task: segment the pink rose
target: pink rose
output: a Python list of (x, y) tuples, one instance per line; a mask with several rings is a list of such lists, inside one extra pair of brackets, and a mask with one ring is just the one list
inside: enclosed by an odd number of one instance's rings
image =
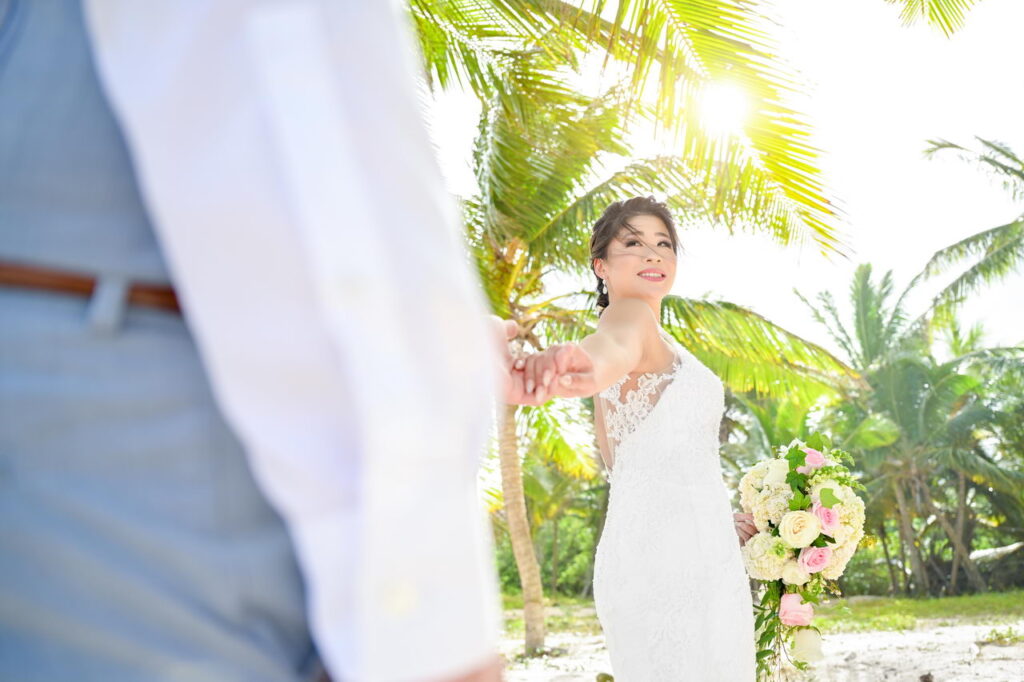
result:
[(815, 500), (812, 504), (812, 512), (820, 521), (822, 532), (830, 537), (834, 537), (834, 532), (839, 528), (841, 524), (838, 511), (835, 507), (829, 508), (820, 504), (820, 501)]
[(833, 552), (832, 547), (806, 547), (802, 549), (798, 557), (797, 563), (808, 573), (812, 573), (820, 571), (825, 568), (831, 557)]
[(808, 474), (812, 471), (824, 465), (826, 462), (824, 455), (819, 451), (813, 448), (803, 447), (802, 450), (806, 453), (805, 464), (797, 467), (796, 470), (797, 473)]
[(782, 595), (780, 603), (779, 614), (780, 619), (783, 624), (791, 626), (796, 626), (809, 625), (813, 615), (813, 606), (809, 603), (803, 602), (802, 597), (797, 593), (787, 593)]

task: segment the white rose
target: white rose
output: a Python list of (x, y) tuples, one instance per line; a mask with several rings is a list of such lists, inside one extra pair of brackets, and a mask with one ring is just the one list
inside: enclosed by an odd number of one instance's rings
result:
[(791, 652), (795, 659), (807, 662), (821, 661), (824, 657), (821, 648), (822, 639), (818, 631), (812, 628), (802, 628), (794, 632), (793, 637), (794, 643)]
[(788, 460), (782, 459), (773, 459), (770, 463), (763, 479), (763, 486), (774, 483), (781, 484), (786, 484), (786, 477), (789, 472), (789, 464)]
[(809, 546), (818, 536), (821, 532), (820, 520), (814, 514), (804, 510), (795, 510), (787, 513), (783, 516), (779, 525), (779, 535), (790, 547), (797, 549)]
[(796, 560), (788, 560), (782, 569), (782, 579), (785, 583), (793, 585), (804, 585), (810, 578), (810, 574), (802, 568)]

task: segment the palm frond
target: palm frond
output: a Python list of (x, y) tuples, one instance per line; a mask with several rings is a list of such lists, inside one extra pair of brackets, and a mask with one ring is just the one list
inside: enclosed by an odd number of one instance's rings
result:
[(927, 141), (929, 145), (924, 152), (925, 156), (930, 158), (943, 151), (954, 151), (960, 159), (968, 163), (976, 164), (999, 180), (1004, 188), (1015, 201), (1024, 201), (1024, 161), (1005, 143), (976, 136), (975, 138), (983, 147), (983, 151), (976, 151), (940, 138)]
[[(820, 151), (809, 143), (811, 126), (788, 102), (801, 91), (796, 77), (777, 57), (777, 51), (766, 29), (763, 8), (740, 0), (624, 0), (618, 4), (614, 20), (601, 18), (605, 0), (591, 0), (576, 6), (557, 0), (540, 0), (542, 6), (561, 17), (567, 26), (604, 51), (618, 63), (630, 64), (629, 106), (640, 103), (646, 89), (656, 88), (655, 117), (675, 135), (679, 156), (689, 161), (694, 173), (725, 162), (741, 168), (747, 162), (760, 169), (776, 183), (777, 191), (807, 228), (796, 236), (815, 239), (823, 254), (843, 249), (833, 224), (841, 212), (826, 194), (818, 165)], [(751, 116), (740, 137), (727, 139), (707, 134), (698, 114), (703, 90), (710, 82), (728, 81), (743, 89), (751, 101)]]
[(859, 375), (826, 350), (778, 326), (750, 310), (729, 302), (688, 299), (671, 295), (663, 298), (662, 319), (665, 328), (737, 393), (751, 391), (775, 397), (789, 395), (813, 403), (823, 389), (832, 392), (843, 382), (859, 380)]
[(863, 368), (864, 364), (860, 362), (861, 354), (843, 324), (831, 293), (827, 291), (819, 292), (818, 299), (827, 314), (828, 318), (815, 306), (806, 299), (798, 290), (794, 288), (794, 293), (805, 305), (810, 311), (814, 320), (823, 326), (835, 342), (842, 348), (853, 365)]
[[(520, 412), (523, 426), (530, 435), (529, 442), (540, 460), (551, 463), (567, 476), (584, 479), (590, 479), (597, 475), (598, 469), (591, 435), (579, 428), (585, 421), (579, 401), (552, 401), (544, 405), (527, 408)], [(575, 431), (571, 433), (569, 429), (575, 427)]]
[(1003, 493), (1017, 496), (1019, 500), (1024, 488), (1024, 472), (1016, 471), (993, 461), (978, 448), (967, 449), (963, 448), (956, 448), (943, 453), (941, 463), (965, 474), (975, 483), (986, 486)]
[(930, 25), (940, 29), (947, 37), (951, 35), (965, 24), (967, 12), (981, 0), (885, 0), (891, 4), (898, 4), (902, 7), (900, 17), (904, 25), (910, 25), (919, 21), (923, 21)]

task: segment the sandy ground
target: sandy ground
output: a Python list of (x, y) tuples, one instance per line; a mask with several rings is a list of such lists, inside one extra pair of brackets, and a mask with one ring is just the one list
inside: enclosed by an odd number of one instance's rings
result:
[[(1010, 626), (1019, 634), (1024, 632), (1024, 620), (982, 625), (944, 625), (921, 623), (914, 630), (827, 634), (822, 646), (825, 659), (815, 664), (808, 674), (795, 673), (789, 680), (832, 682), (872, 682), (876, 680), (903, 682), (956, 682), (970, 680), (993, 682), (1024, 682), (1024, 643), (1005, 646), (994, 644), (977, 644), (994, 628), (1004, 631)], [(521, 639), (506, 638), (501, 645), (507, 661), (506, 682), (593, 682), (599, 672), (612, 672), (602, 635), (549, 633), (545, 641), (549, 647), (562, 650), (553, 655), (527, 660), (516, 659), (522, 647)]]

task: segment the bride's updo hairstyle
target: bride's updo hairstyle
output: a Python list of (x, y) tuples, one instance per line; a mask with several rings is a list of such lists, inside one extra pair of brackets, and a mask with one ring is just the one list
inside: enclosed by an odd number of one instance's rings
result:
[(597, 298), (598, 316), (609, 304), (608, 288), (597, 274), (594, 265), (594, 259), (607, 257), (608, 245), (623, 228), (635, 233), (637, 231), (627, 224), (630, 219), (639, 215), (652, 215), (658, 217), (665, 225), (670, 236), (674, 252), (679, 253), (679, 244), (675, 222), (665, 204), (656, 200), (653, 196), (642, 197), (638, 196), (626, 200), (614, 202), (607, 207), (601, 217), (595, 222), (590, 242), (591, 268), (597, 278)]

